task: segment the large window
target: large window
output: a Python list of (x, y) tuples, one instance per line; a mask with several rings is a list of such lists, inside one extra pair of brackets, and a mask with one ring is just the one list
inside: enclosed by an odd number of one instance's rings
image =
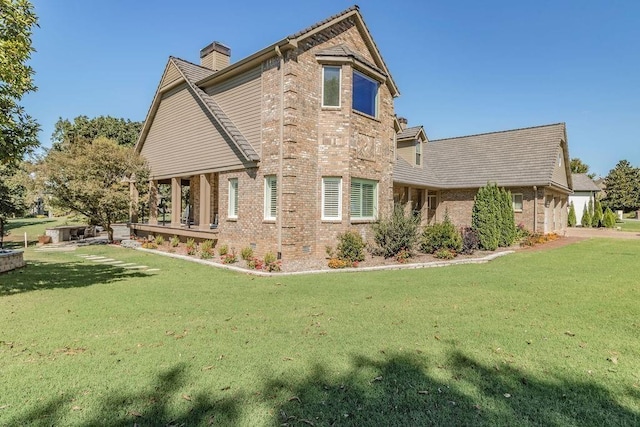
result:
[(373, 117), (377, 117), (377, 108), (378, 82), (354, 70), (353, 72), (352, 107), (355, 110)]
[(513, 210), (516, 212), (522, 212), (523, 210), (523, 195), (521, 194), (512, 194), (512, 200)]
[(322, 220), (341, 220), (342, 216), (342, 179), (339, 177), (322, 177)]
[(323, 66), (323, 72), (322, 103), (323, 107), (340, 107), (340, 95), (341, 67), (331, 66)]
[(265, 176), (264, 199), (264, 220), (275, 220), (277, 213), (277, 181), (276, 176)]
[(358, 179), (351, 179), (351, 219), (375, 220), (377, 215), (377, 182), (375, 181)]
[(237, 219), (238, 215), (238, 178), (229, 178), (228, 194), (229, 198), (228, 203), (228, 217), (231, 219)]

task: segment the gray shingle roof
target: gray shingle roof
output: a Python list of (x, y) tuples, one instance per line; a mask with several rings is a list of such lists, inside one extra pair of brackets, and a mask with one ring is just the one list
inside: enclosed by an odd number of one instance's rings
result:
[(397, 140), (408, 139), (413, 139), (417, 138), (420, 132), (424, 128), (421, 126), (417, 126), (415, 127), (410, 127), (403, 130), (397, 134)]
[(427, 167), (416, 167), (411, 165), (403, 158), (398, 156), (394, 168), (393, 177), (394, 183), (406, 184), (411, 185), (433, 187), (439, 187), (438, 182), (433, 170)]
[(479, 188), (493, 181), (500, 186), (547, 186), (553, 183), (552, 178), (560, 142), (565, 140), (565, 123), (549, 125), (431, 141), (424, 146), (425, 167), (434, 176), (438, 188)]
[(290, 39), (295, 39), (306, 34), (307, 33), (319, 27), (332, 21), (333, 20), (353, 11), (359, 11), (359, 7), (356, 5), (354, 5), (337, 14), (331, 16), (308, 27), (293, 34), (288, 37)]
[(360, 62), (373, 69), (379, 73), (387, 77), (386, 73), (361, 55), (355, 52), (345, 45), (340, 43), (339, 45), (333, 46), (326, 49), (321, 50), (316, 53), (316, 56), (322, 56), (339, 57), (352, 58)]
[(210, 96), (196, 85), (195, 82), (201, 79), (205, 72), (213, 73), (213, 71), (207, 69), (178, 58), (170, 58), (183, 75), (187, 83), (194, 92), (206, 106), (209, 111), (226, 133), (246, 159), (250, 161), (259, 161), (260, 157), (253, 147), (242, 134), (237, 127), (224, 112), (217, 102)]
[(592, 191), (599, 192), (600, 188), (596, 184), (587, 174), (572, 174), (573, 190), (576, 191)]

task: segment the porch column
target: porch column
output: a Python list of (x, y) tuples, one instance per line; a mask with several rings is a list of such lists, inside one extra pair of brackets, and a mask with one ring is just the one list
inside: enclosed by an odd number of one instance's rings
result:
[(136, 182), (135, 179), (129, 180), (130, 192), (129, 221), (132, 223), (138, 223), (138, 210), (139, 194), (135, 185)]
[(200, 174), (200, 186), (199, 190), (200, 194), (199, 201), (199, 228), (208, 228), (211, 222), (211, 174)]
[(157, 216), (158, 214), (158, 184), (157, 180), (149, 180), (149, 225), (158, 225), (158, 220)]
[(174, 227), (180, 227), (181, 207), (181, 178), (177, 178), (173, 177), (175, 178), (171, 178), (171, 225)]

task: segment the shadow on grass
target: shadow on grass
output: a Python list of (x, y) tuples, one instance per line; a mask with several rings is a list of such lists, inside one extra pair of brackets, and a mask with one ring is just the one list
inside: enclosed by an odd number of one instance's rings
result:
[(5, 225), (5, 231), (10, 231), (14, 229), (36, 225), (45, 225), (49, 223), (56, 222), (56, 219), (40, 219), (32, 218), (34, 219), (9, 220)]
[(28, 261), (27, 267), (0, 274), (0, 296), (15, 294), (38, 290), (61, 288), (69, 288), (84, 287), (93, 285), (110, 283), (129, 278), (148, 277), (146, 273), (100, 264), (84, 264), (79, 262), (53, 263)]
[[(425, 359), (413, 354), (405, 353), (389, 356), (380, 361), (360, 356), (354, 357), (351, 369), (338, 376), (331, 375), (327, 366), (314, 365), (303, 378), (292, 376), (267, 380), (254, 390), (231, 394), (217, 389), (185, 398), (182, 393), (185, 382), (185, 365), (179, 364), (158, 376), (152, 384), (134, 393), (114, 391), (100, 402), (95, 410), (100, 415), (82, 423), (86, 425), (123, 426), (138, 425), (228, 425), (245, 424), (243, 404), (268, 406), (271, 425), (296, 426), (352, 425), (356, 426), (401, 425), (533, 425), (549, 426), (570, 425), (640, 425), (640, 415), (619, 405), (607, 390), (594, 383), (568, 378), (555, 378), (551, 381), (528, 377), (517, 369), (489, 367), (455, 351), (448, 354), (446, 366), (430, 367)], [(69, 397), (50, 401), (13, 420), (16, 425), (31, 424), (56, 424), (69, 414)], [(445, 370), (453, 379), (444, 382), (427, 373), (430, 369)]]

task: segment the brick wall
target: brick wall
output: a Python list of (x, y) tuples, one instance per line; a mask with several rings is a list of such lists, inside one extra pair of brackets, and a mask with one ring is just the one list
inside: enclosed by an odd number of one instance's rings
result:
[(0, 273), (13, 270), (18, 268), (25, 267), (26, 263), (23, 258), (23, 251), (12, 251), (10, 252), (0, 253)]

